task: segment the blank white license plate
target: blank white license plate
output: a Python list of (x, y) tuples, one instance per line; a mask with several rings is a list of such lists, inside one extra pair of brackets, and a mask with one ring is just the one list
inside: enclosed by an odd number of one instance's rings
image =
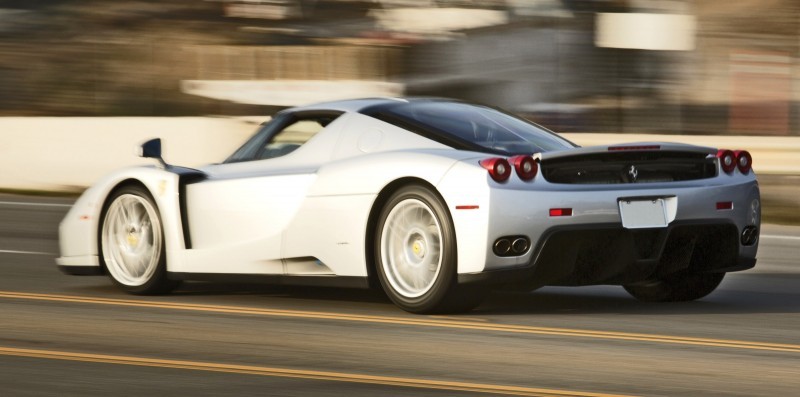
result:
[(664, 199), (659, 198), (655, 199), (635, 200), (619, 200), (619, 206), (621, 219), (624, 228), (632, 229), (649, 228), (662, 228), (667, 226), (667, 216)]

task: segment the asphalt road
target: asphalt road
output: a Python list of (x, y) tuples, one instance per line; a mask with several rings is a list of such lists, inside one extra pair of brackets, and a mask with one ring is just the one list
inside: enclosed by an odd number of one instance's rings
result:
[(699, 302), (653, 305), (632, 300), (620, 287), (546, 288), (530, 293), (496, 293), (472, 314), (455, 316), (416, 316), (400, 311), (377, 291), (189, 283), (170, 296), (136, 297), (119, 292), (105, 277), (79, 277), (60, 274), (53, 263), (57, 252), (57, 224), (68, 209), (69, 199), (0, 196), (0, 396), (217, 395), (509, 395), (788, 396), (800, 394), (800, 228), (764, 226), (757, 268), (728, 276), (716, 292)]

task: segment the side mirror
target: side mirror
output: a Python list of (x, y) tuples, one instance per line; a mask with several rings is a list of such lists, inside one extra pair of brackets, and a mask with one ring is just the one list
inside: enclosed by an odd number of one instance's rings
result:
[(162, 157), (161, 142), (161, 138), (155, 138), (150, 140), (149, 140), (142, 144), (139, 149), (139, 156), (145, 158), (153, 158), (158, 160), (162, 168), (168, 168), (168, 164), (164, 161)]

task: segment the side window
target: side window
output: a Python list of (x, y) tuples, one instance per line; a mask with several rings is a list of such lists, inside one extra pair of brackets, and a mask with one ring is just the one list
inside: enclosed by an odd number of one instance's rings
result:
[(224, 163), (230, 163), (269, 159), (284, 156), (290, 153), (307, 142), (339, 116), (342, 112), (326, 111), (309, 112), (289, 114), (285, 113), (277, 115), (272, 121), (265, 123), (260, 130), (231, 156)]
[(315, 118), (295, 121), (273, 135), (260, 150), (255, 159), (260, 160), (280, 157), (290, 153), (305, 143), (325, 127), (331, 120)]

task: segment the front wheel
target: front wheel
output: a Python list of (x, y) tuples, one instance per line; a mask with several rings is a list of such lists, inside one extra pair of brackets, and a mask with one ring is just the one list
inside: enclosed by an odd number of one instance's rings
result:
[(375, 260), (381, 285), (391, 300), (404, 310), (415, 313), (434, 313), (468, 311), (482, 302), (483, 292), (475, 289), (467, 290), (456, 281), (457, 265), (456, 243), (454, 228), (445, 204), (434, 192), (424, 186), (410, 185), (400, 189), (390, 196), (380, 213), (376, 230), (377, 234), (374, 243)]
[(147, 190), (138, 186), (128, 186), (115, 191), (110, 197), (103, 213), (99, 239), (102, 260), (112, 280), (124, 290), (130, 293), (143, 295), (167, 293), (176, 287), (178, 282), (167, 279), (164, 237), (160, 217), (153, 199)]
[(669, 302), (690, 301), (699, 299), (706, 296), (715, 290), (724, 278), (725, 273), (695, 273), (681, 272), (661, 279), (641, 283), (623, 286), (627, 292), (639, 300), (643, 301), (658, 302)]

